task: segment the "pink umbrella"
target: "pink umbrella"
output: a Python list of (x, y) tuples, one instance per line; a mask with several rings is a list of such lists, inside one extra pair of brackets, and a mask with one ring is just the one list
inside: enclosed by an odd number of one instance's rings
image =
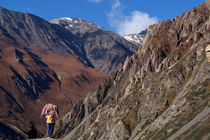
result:
[(41, 113), (41, 117), (42, 117), (46, 115), (50, 115), (48, 114), (52, 115), (55, 115), (58, 120), (59, 116), (59, 113), (57, 105), (51, 104), (50, 103), (46, 104), (43, 108)]

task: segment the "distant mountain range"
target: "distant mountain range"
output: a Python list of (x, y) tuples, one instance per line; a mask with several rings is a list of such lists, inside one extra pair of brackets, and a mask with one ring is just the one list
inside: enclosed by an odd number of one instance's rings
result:
[(114, 70), (118, 70), (123, 67), (122, 66), (127, 56), (130, 56), (138, 51), (139, 47), (139, 45), (135, 43), (131, 43), (131, 42), (118, 35), (99, 26), (93, 23), (84, 20), (79, 18), (59, 18), (51, 21), (49, 22), (52, 23), (57, 24), (66, 29), (76, 36), (79, 40), (84, 48), (87, 58), (93, 66), (95, 68), (99, 70), (104, 72), (109, 73), (113, 72)]
[[(65, 28), (75, 35), (78, 36), (83, 36), (85, 34), (89, 33), (93, 33), (99, 30), (104, 30), (105, 32), (109, 30), (104, 29), (104, 28), (99, 26), (94, 23), (87, 21), (84, 20), (80, 18), (76, 18), (64, 17), (62, 18), (58, 18), (51, 21), (50, 22), (50, 23), (57, 24)], [(131, 42), (137, 45), (138, 46), (142, 44), (144, 39), (147, 32), (147, 30), (145, 30), (137, 34), (130, 34), (122, 37), (124, 38), (130, 42)], [(137, 48), (129, 48), (134, 52), (136, 52), (136, 49), (139, 49)]]

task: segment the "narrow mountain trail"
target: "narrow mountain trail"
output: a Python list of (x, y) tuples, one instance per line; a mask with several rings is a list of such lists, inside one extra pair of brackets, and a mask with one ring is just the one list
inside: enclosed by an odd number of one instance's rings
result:
[(173, 140), (177, 137), (179, 136), (195, 124), (200, 121), (205, 117), (208, 116), (209, 119), (210, 115), (210, 107), (208, 107), (208, 108), (204, 110), (195, 117), (195, 118), (185, 125), (183, 127), (170, 137), (169, 136), (168, 140)]

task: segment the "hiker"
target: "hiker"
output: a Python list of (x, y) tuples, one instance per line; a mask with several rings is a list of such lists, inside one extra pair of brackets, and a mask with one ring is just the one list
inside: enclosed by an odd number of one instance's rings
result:
[(46, 104), (42, 110), (41, 115), (41, 117), (45, 116), (45, 118), (47, 125), (47, 131), (48, 137), (51, 137), (53, 133), (55, 124), (55, 118), (59, 119), (57, 118), (59, 118), (59, 113), (57, 105), (49, 104), (50, 103)]

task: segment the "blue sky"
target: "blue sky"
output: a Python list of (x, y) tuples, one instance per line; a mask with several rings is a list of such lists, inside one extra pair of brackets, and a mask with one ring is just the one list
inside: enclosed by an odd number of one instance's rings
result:
[(56, 18), (63, 17), (76, 17), (81, 18), (88, 21), (93, 22), (100, 26), (117, 33), (123, 35), (133, 33), (137, 33), (146, 28), (150, 25), (163, 20), (168, 19), (172, 19), (179, 15), (200, 4), (206, 0), (0, 0), (0, 6), (4, 7), (4, 8), (25, 13), (31, 13), (41, 17), (48, 21)]

